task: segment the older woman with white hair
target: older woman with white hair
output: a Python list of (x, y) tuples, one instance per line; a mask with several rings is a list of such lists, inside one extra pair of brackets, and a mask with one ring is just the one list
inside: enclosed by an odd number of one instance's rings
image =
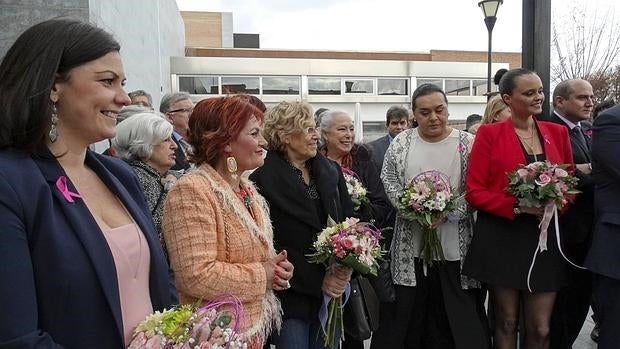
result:
[(175, 163), (175, 152), (177, 145), (171, 138), (174, 127), (158, 112), (143, 112), (131, 116), (117, 125), (116, 136), (112, 141), (112, 145), (116, 151), (118, 157), (127, 162), (138, 176), (144, 190), (146, 199), (162, 243), (161, 234), (161, 223), (163, 208), (171, 178), (166, 176), (169, 170)]

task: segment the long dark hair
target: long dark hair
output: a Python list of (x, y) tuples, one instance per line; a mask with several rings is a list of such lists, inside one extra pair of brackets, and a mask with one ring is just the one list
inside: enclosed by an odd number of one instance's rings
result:
[(50, 93), (54, 83), (58, 79), (66, 81), (70, 79), (69, 72), (76, 67), (99, 58), (111, 52), (120, 50), (120, 45), (109, 33), (88, 23), (66, 19), (53, 19), (36, 24), (22, 33), (6, 54), (0, 65), (0, 149), (14, 148), (32, 155), (44, 153), (47, 134), (51, 126), (51, 108)]

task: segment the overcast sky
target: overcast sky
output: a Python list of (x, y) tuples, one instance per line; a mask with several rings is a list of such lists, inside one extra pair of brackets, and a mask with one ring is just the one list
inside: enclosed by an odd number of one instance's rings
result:
[[(431, 49), (446, 49), (487, 51), (487, 32), (481, 9), (474, 0), (385, 0), (381, 2), (374, 0), (323, 0), (303, 1), (281, 0), (177, 0), (180, 10), (199, 11), (232, 12), (234, 33), (259, 33), (261, 48), (373, 51), (427, 51)], [(519, 52), (521, 48), (521, 0), (505, 0), (499, 10), (493, 34), (493, 51)], [(553, 0), (553, 21), (565, 21), (569, 17), (566, 8), (572, 8), (571, 4), (582, 6), (587, 3), (589, 11), (596, 9), (603, 13), (614, 12), (617, 19), (620, 14), (620, 0)]]

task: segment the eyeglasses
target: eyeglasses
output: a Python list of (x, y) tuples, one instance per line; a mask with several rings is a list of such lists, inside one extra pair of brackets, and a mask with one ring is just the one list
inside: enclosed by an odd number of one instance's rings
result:
[(188, 113), (192, 113), (194, 109), (194, 107), (190, 107), (192, 108), (185, 108), (173, 110), (166, 112), (171, 114), (174, 113), (181, 112)]

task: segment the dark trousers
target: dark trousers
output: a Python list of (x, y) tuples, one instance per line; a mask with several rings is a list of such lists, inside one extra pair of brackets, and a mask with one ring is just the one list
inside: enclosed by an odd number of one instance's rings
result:
[(571, 267), (568, 273), (569, 282), (568, 286), (560, 290), (557, 295), (551, 319), (550, 328), (550, 348), (555, 349), (571, 349), (574, 342), (577, 338), (586, 319), (590, 305), (592, 296), (592, 279), (591, 272)]
[(486, 319), (481, 301), (480, 290), (462, 290), (460, 283), (460, 262), (447, 262), (429, 267), (425, 277), (421, 260), (415, 259), (415, 265), (417, 285), (413, 287), (396, 285), (396, 304), (395, 319), (392, 330), (393, 344), (388, 348), (427, 349), (450, 349), (489, 348), (490, 343), (486, 326)]
[(370, 349), (375, 349), (394, 348), (396, 345), (394, 341), (394, 327), (397, 322), (396, 312), (397, 306), (395, 301), (393, 302), (381, 302), (380, 307), (379, 327), (372, 335)]
[(600, 333), (598, 345), (598, 349), (617, 349), (620, 344), (620, 280), (610, 278), (602, 275), (594, 274), (594, 291), (598, 304), (598, 315), (600, 326)]

